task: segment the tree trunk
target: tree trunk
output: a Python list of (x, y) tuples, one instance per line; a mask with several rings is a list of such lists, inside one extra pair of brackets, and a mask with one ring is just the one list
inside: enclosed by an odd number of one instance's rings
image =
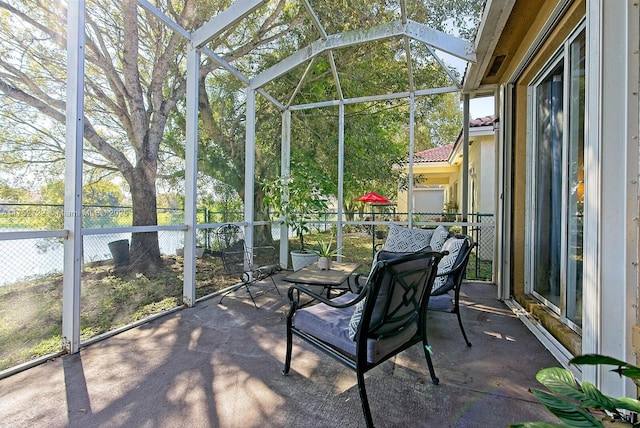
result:
[[(133, 217), (133, 226), (154, 226), (158, 224), (157, 218), (156, 179), (156, 162), (140, 162), (132, 172), (132, 178), (129, 182), (132, 197)], [(130, 254), (131, 265), (129, 269), (140, 272), (152, 272), (161, 267), (162, 263), (161, 259), (157, 232), (138, 232), (132, 234)]]
[[(264, 200), (264, 191), (256, 187), (254, 199), (255, 207), (255, 221), (270, 221), (268, 211), (265, 207)], [(255, 245), (274, 245), (274, 240), (272, 236), (272, 231), (271, 224), (256, 227), (254, 230), (254, 241)]]

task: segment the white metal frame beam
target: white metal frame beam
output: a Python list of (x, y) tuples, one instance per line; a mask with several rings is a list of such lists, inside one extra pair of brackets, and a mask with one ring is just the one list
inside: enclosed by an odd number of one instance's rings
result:
[(408, 178), (407, 176), (408, 184), (408, 225), (411, 229), (413, 227), (414, 197), (414, 186), (413, 173), (415, 157), (415, 93), (411, 93), (410, 98), (409, 134), (409, 153)]
[(339, 107), (338, 130), (338, 180), (337, 223), (337, 247), (339, 250), (339, 261), (342, 261), (343, 235), (343, 229), (342, 227), (344, 219), (344, 166), (345, 162), (344, 158), (345, 150), (345, 104), (340, 102)]
[(183, 264), (183, 302), (188, 306), (194, 306), (196, 299), (195, 283), (196, 269), (195, 257), (196, 251), (196, 239), (197, 215), (196, 211), (197, 189), (198, 130), (198, 111), (199, 85), (198, 81), (200, 61), (200, 50), (192, 46), (187, 53), (186, 123), (185, 138), (185, 191), (184, 220), (186, 225)]
[(214, 17), (198, 29), (192, 33), (191, 38), (192, 43), (197, 47), (201, 47), (209, 41), (237, 23), (260, 7), (268, 3), (268, 0), (237, 0), (226, 9)]
[(475, 61), (475, 48), (470, 43), (416, 22), (408, 20), (406, 24), (397, 21), (381, 24), (368, 29), (363, 29), (330, 35), (324, 40), (318, 40), (303, 48), (251, 79), (251, 87), (259, 88), (316, 56), (330, 50), (397, 37), (407, 36), (461, 59), (471, 62)]
[(86, 6), (84, 0), (69, 1), (67, 12), (67, 81), (65, 175), (64, 228), (68, 233), (64, 241), (63, 291), (62, 301), (62, 349), (69, 353), (78, 353), (80, 342), (80, 320), (81, 274), (83, 258), (82, 217), (83, 142), (84, 134), (84, 92), (85, 12)]
[(190, 40), (191, 36), (188, 31), (179, 25), (165, 14), (163, 13), (153, 5), (146, 0), (137, 0), (138, 5), (139, 5), (162, 21), (166, 25), (171, 29), (176, 32), (182, 35), (185, 39)]
[[(201, 51), (208, 56), (219, 65), (224, 69), (230, 73), (240, 81), (248, 88), (250, 84), (249, 78), (244, 75), (237, 69), (216, 54), (210, 49), (206, 47), (202, 47)], [(281, 110), (284, 110), (285, 106), (264, 90), (261, 88), (255, 91), (260, 94)]]
[(324, 107), (337, 106), (342, 102), (346, 105), (370, 102), (390, 100), (394, 99), (409, 98), (412, 93), (416, 96), (426, 96), (454, 92), (458, 92), (459, 88), (455, 86), (451, 86), (449, 87), (445, 87), (430, 89), (417, 90), (413, 92), (402, 92), (396, 93), (361, 97), (344, 99), (345, 100), (332, 100), (321, 102), (302, 104), (291, 106), (291, 110), (301, 110)]
[(254, 234), (254, 215), (255, 211), (254, 207), (255, 203), (254, 197), (255, 185), (255, 160), (256, 108), (256, 92), (249, 86), (246, 90), (246, 110), (245, 153), (244, 201), (244, 221), (246, 225), (244, 232), (245, 245), (249, 249), (248, 253), (249, 261), (251, 264), (253, 260)]
[[(292, 118), (290, 109), (287, 109), (282, 112), (281, 135), (281, 163), (280, 176), (281, 182), (289, 178), (290, 174), (291, 160), (291, 122)], [(282, 266), (286, 268), (288, 264), (289, 243), (287, 239), (280, 239), (280, 251), (279, 255), (281, 267)], [(288, 226), (283, 222), (280, 226), (280, 236), (288, 236)], [(283, 201), (287, 201), (289, 196), (288, 193), (282, 195)]]
[(427, 25), (410, 20), (408, 20), (404, 30), (405, 35), (413, 39), (421, 42), (436, 49), (440, 50), (460, 59), (470, 62), (476, 62), (475, 48), (472, 43), (466, 41), (429, 27)]
[[(220, 66), (238, 79), (245, 85), (252, 88), (283, 112), (293, 101), (293, 95), (286, 106), (265, 91), (262, 87), (269, 82), (301, 64), (323, 53), (327, 53), (336, 88), (339, 102), (345, 100), (333, 54), (334, 49), (396, 37), (403, 37), (406, 49), (410, 86), (407, 93), (402, 93), (401, 98), (414, 91), (411, 61), (410, 38), (426, 44), (429, 51), (455, 84), (458, 91), (462, 85), (456, 76), (435, 52), (435, 48), (464, 60), (474, 62), (476, 57), (474, 46), (468, 42), (408, 19), (404, 0), (401, 3), (402, 16), (401, 20), (378, 25), (369, 29), (364, 29), (331, 35), (327, 33), (308, 0), (304, 0), (303, 4), (313, 24), (321, 35), (321, 39), (304, 48), (270, 68), (250, 79), (210, 49), (203, 45), (237, 23), (256, 10), (268, 3), (268, 0), (257, 0), (237, 1), (191, 34), (146, 0), (137, 0), (139, 5), (154, 15), (170, 28), (191, 42), (193, 47), (198, 48)], [(298, 85), (302, 85), (303, 77)]]
[(312, 22), (316, 28), (320, 33), (323, 40), (327, 39), (328, 35), (324, 27), (320, 21), (317, 15), (308, 0), (303, 0), (303, 5), (307, 11), (310, 16)]
[[(317, 15), (310, 4), (308, 0), (304, 0), (303, 4), (309, 14), (311, 18), (312, 22), (321, 35), (321, 40), (325, 40), (329, 37), (324, 27), (320, 21)], [(338, 95), (338, 99), (341, 100), (344, 98), (339, 77), (339, 75), (335, 61), (334, 56), (332, 51), (329, 51), (328, 56), (330, 66), (336, 87)], [(300, 80), (299, 87), (303, 83), (304, 77)]]
[[(583, 353), (601, 353), (626, 361), (633, 361), (637, 354), (632, 345), (632, 326), (638, 323), (638, 229), (639, 169), (638, 163), (640, 123), (639, 99), (640, 39), (639, 6), (637, 1), (627, 0), (612, 2), (601, 0), (588, 0), (587, 5), (587, 65), (585, 155), (585, 199), (584, 262)], [(608, 375), (606, 366), (583, 370), (583, 379), (593, 382), (607, 395), (633, 397), (638, 390), (632, 382)]]

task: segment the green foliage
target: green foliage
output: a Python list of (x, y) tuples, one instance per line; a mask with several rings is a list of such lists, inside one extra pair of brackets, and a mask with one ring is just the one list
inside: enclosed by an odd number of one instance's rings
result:
[(56, 180), (54, 181), (50, 181), (40, 188), (40, 193), (42, 202), (52, 204), (64, 204), (64, 182), (61, 180)]
[(423, 22), (435, 29), (451, 33), (457, 36), (470, 41), (474, 38), (478, 24), (480, 19), (484, 1), (454, 0), (424, 0), (419, 3), (418, 11), (412, 19)]
[(416, 117), (416, 125), (415, 150), (416, 152), (454, 143), (459, 135), (462, 125), (462, 109), (457, 94), (450, 93), (427, 97), (423, 97), (417, 100)]
[(323, 177), (314, 177), (303, 171), (297, 171), (298, 174), (264, 183), (263, 187), (265, 194), (265, 203), (272, 209), (274, 214), (284, 223), (295, 232), (300, 244), (300, 251), (305, 251), (304, 234), (310, 232), (309, 223), (321, 213), (327, 211), (328, 199), (322, 194), (320, 182)]
[(29, 202), (30, 198), (30, 193), (28, 189), (18, 187), (10, 186), (6, 184), (0, 183), (0, 201), (4, 201), (18, 203), (22, 203)]
[(113, 183), (105, 180), (100, 180), (83, 186), (83, 205), (93, 205), (113, 207), (120, 206), (124, 198), (121, 188)]
[[(605, 395), (592, 384), (586, 381), (581, 383), (577, 382), (572, 372), (567, 369), (554, 367), (542, 369), (537, 373), (536, 378), (549, 392), (531, 388), (532, 394), (552, 413), (560, 419), (565, 425), (561, 425), (538, 422), (530, 422), (513, 425), (510, 427), (538, 428), (564, 426), (579, 427), (604, 427), (603, 421), (614, 421), (636, 427), (640, 425), (636, 420), (640, 410), (640, 401), (625, 397), (617, 399)], [(570, 364), (585, 365), (609, 365), (618, 366), (612, 372), (631, 379), (637, 384), (640, 377), (640, 368), (614, 358), (596, 354), (588, 354), (571, 359)]]

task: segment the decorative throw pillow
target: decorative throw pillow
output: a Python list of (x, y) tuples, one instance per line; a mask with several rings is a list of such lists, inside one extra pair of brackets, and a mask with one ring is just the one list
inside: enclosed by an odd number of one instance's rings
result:
[(355, 335), (356, 335), (359, 324), (362, 317), (362, 313), (365, 307), (366, 299), (364, 299), (357, 303), (353, 314), (349, 322), (348, 329), (348, 335), (351, 340), (355, 340)]
[(412, 229), (392, 224), (390, 223), (387, 238), (381, 250), (392, 252), (416, 252), (430, 245), (430, 241), (434, 232), (433, 230), (423, 229)]
[(438, 251), (438, 252), (442, 251), (443, 246), (449, 235), (449, 232), (444, 226), (440, 225), (434, 230), (430, 240), (429, 244), (433, 251)]
[[(447, 251), (450, 252), (439, 261), (437, 273), (438, 274), (446, 273), (454, 267), (461, 249), (466, 240), (452, 237), (447, 239), (442, 248), (443, 251)], [(444, 286), (447, 282), (448, 276), (438, 276), (435, 278), (431, 294), (433, 295), (442, 293), (437, 293), (437, 290)]]

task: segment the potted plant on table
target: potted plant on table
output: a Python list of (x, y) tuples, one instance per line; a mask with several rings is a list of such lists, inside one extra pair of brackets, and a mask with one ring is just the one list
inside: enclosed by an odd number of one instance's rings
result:
[(305, 249), (304, 234), (310, 232), (310, 223), (321, 213), (327, 210), (328, 205), (327, 198), (323, 196), (317, 180), (310, 176), (301, 175), (297, 176), (287, 176), (264, 184), (265, 196), (265, 201), (275, 215), (294, 232), (299, 242), (299, 249), (290, 251), (294, 272), (318, 260), (318, 255), (312, 251)]
[(332, 248), (333, 241), (333, 237), (332, 235), (328, 243), (324, 241), (318, 241), (318, 248), (312, 251), (319, 257), (318, 262), (318, 267), (322, 270), (330, 270), (331, 266), (332, 258), (339, 254), (340, 248)]

